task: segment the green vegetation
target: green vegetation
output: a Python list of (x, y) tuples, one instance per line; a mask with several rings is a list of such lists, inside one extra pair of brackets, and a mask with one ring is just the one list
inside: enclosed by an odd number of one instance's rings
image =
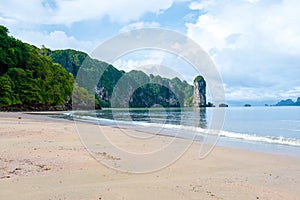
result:
[(204, 79), (203, 76), (199, 75), (194, 79), (194, 82), (198, 82), (203, 79)]
[[(94, 59), (90, 58), (86, 53), (69, 49), (65, 50), (56, 50), (51, 52), (49, 56), (54, 62), (59, 64), (68, 71), (73, 74), (76, 79), (78, 86), (85, 88), (88, 92), (94, 96), (95, 93), (96, 104), (102, 107), (110, 107), (110, 98), (112, 94), (114, 87), (117, 82), (122, 76), (124, 72), (118, 70), (110, 64)], [(96, 92), (94, 86), (98, 81)], [(77, 76), (79, 69), (80, 71), (79, 76)], [(98, 80), (99, 77), (101, 77), (99, 81)]]
[[(107, 63), (91, 58), (86, 54), (82, 52), (73, 50), (59, 50), (51, 52), (50, 56), (54, 62), (61, 64), (66, 69), (74, 75), (79, 86), (87, 89), (90, 93), (95, 95), (97, 103), (102, 107), (150, 107), (155, 104), (160, 104), (165, 107), (191, 106), (193, 98), (193, 86), (189, 85), (186, 81), (182, 81), (178, 78), (169, 79), (160, 77), (161, 76), (148, 75), (141, 71), (133, 70), (127, 73), (119, 70)], [(100, 79), (97, 85), (96, 92), (94, 87), (93, 87), (100, 76)]]
[(73, 108), (76, 109), (90, 109), (95, 107), (95, 104), (97, 104), (97, 102), (95, 102), (95, 100), (94, 96), (90, 94), (87, 90), (81, 87), (80, 87), (76, 84), (74, 85), (73, 96), (73, 105), (75, 105), (77, 106)]
[(0, 25), (0, 37), (1, 41), (0, 46), (0, 107), (4, 109), (10, 106), (21, 107), (25, 109), (48, 109), (54, 106), (60, 106), (70, 104), (73, 88), (74, 79), (73, 75), (66, 70), (60, 65), (55, 63), (48, 57), (49, 51), (44, 48), (40, 49), (28, 44), (22, 42), (8, 35), (8, 29)]
[[(129, 100), (129, 107), (150, 107), (155, 104), (159, 104), (165, 107), (170, 107), (191, 106), (193, 97), (193, 86), (189, 85), (188, 83), (177, 78), (169, 79), (158, 76), (151, 75), (149, 76), (143, 72), (134, 70), (129, 72), (125, 74), (120, 81), (115, 89), (118, 91), (114, 92), (120, 97), (124, 96), (124, 97), (128, 96), (128, 91), (132, 90), (131, 96)], [(123, 107), (126, 105), (122, 105), (122, 101), (120, 104), (115, 105), (118, 107)]]
[(70, 109), (72, 104), (72, 96), (73, 98), (73, 104), (78, 104), (80, 108), (90, 107), (92, 105), (98, 107), (150, 107), (155, 104), (159, 104), (165, 107), (191, 106), (193, 98), (193, 87), (186, 82), (177, 78), (169, 79), (158, 76), (148, 75), (141, 71), (134, 70), (126, 73), (117, 69), (113, 66), (109, 64), (89, 57), (86, 53), (69, 49), (52, 51), (43, 46), (40, 48), (25, 43), (10, 36), (6, 27), (0, 25), (0, 110), (7, 110), (11, 107), (23, 110), (52, 110), (57, 108), (64, 109)]
[(82, 52), (70, 49), (64, 50), (58, 50), (52, 51), (48, 49), (47, 51), (47, 55), (55, 62), (61, 64), (68, 72), (72, 73), (74, 77), (76, 77), (79, 69), (83, 62), (88, 56), (87, 54)]

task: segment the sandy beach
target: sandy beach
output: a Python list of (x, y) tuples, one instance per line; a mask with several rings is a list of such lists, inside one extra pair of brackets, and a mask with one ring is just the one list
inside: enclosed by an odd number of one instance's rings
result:
[[(63, 199), (81, 200), (142, 199), (236, 199), (278, 199), (295, 200), (300, 198), (300, 159), (298, 158), (217, 146), (205, 159), (198, 159), (200, 144), (195, 142), (175, 163), (155, 172), (140, 174), (126, 173), (114, 170), (101, 164), (90, 155), (81, 142), (73, 121), (61, 119), (56, 119), (45, 116), (16, 113), (0, 113), (0, 199), (37, 199), (46, 200)], [(109, 127), (100, 127), (107, 133), (121, 146), (125, 145), (134, 150), (140, 149), (147, 151), (167, 143), (170, 137), (160, 136), (151, 141), (152, 146), (148, 148), (139, 144), (129, 143), (125, 137), (120, 136), (120, 129)], [(108, 160), (119, 160), (116, 156), (102, 152), (99, 156)], [(144, 134), (129, 130), (125, 130), (135, 134)], [(89, 124), (82, 124), (88, 128)]]

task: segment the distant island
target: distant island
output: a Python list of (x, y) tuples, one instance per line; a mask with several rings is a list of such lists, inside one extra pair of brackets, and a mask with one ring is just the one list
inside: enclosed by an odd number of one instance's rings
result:
[[(160, 104), (164, 107), (197, 106), (202, 107), (206, 106), (205, 88), (206, 84), (202, 76), (196, 77), (195, 82), (197, 86), (197, 99), (194, 98), (194, 86), (176, 77), (171, 79), (166, 78), (156, 75), (148, 75), (141, 71), (133, 70), (129, 72), (125, 72), (116, 68), (110, 64), (91, 58), (86, 53), (70, 49), (64, 50), (51, 50), (43, 46), (39, 48), (23, 42), (8, 35), (9, 31), (6, 27), (0, 25), (0, 110), (5, 111), (44, 110), (71, 110), (74, 103), (81, 109), (94, 105), (98, 109), (105, 107), (150, 107), (156, 104)], [(98, 77), (94, 74), (102, 74), (101, 78), (96, 86), (91, 88), (93, 76)], [(111, 105), (112, 98), (114, 98), (114, 105)], [(84, 62), (85, 68), (80, 68)], [(118, 95), (115, 99), (113, 94)], [(129, 95), (131, 99), (126, 99)], [(79, 75), (85, 78), (77, 77)], [(74, 84), (76, 79), (78, 83)], [(115, 86), (119, 84), (117, 88)]]
[(282, 100), (273, 106), (300, 106), (300, 97), (298, 97), (296, 102), (295, 102), (291, 99)]

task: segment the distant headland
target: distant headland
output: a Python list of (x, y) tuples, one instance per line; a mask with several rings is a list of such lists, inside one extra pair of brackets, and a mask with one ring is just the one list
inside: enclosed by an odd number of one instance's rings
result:
[(300, 106), (300, 97), (298, 97), (295, 103), (292, 99), (289, 99), (279, 101), (277, 104), (273, 105), (275, 106)]

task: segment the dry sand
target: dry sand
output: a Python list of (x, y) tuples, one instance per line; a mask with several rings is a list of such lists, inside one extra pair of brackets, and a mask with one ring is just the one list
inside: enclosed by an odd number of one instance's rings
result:
[[(171, 165), (155, 172), (143, 174), (135, 174), (120, 172), (104, 166), (95, 160), (84, 148), (75, 129), (74, 122), (61, 119), (55, 119), (44, 116), (32, 115), (17, 113), (0, 113), (0, 199), (20, 199), (24, 200), (29, 199), (45, 200), (62, 199), (81, 200), (146, 199), (236, 199), (300, 199), (300, 158), (289, 157), (223, 147), (215, 147), (209, 156), (202, 160), (198, 159), (200, 144), (195, 142), (191, 147), (181, 158)], [(126, 146), (134, 150), (148, 151), (161, 145), (167, 144), (171, 138), (160, 136), (151, 141), (152, 148), (142, 145), (128, 142), (125, 137), (121, 136), (119, 129), (110, 127), (100, 127), (107, 133), (112, 134), (112, 139), (121, 146)], [(117, 162), (119, 158), (115, 155), (110, 155), (104, 151), (98, 155), (105, 159)], [(143, 134), (132, 131), (126, 130), (133, 134)]]

